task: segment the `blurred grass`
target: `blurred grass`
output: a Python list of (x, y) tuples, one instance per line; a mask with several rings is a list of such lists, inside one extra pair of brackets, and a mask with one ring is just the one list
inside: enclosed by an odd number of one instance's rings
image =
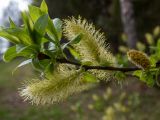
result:
[[(19, 64), (21, 60), (15, 60), (15, 61), (8, 63), (0, 62), (0, 71), (1, 69), (0, 76), (0, 120), (101, 120), (104, 113), (103, 111), (89, 110), (88, 108), (88, 104), (90, 104), (92, 100), (92, 95), (95, 94), (102, 96), (102, 93), (106, 90), (99, 87), (89, 91), (72, 97), (62, 103), (58, 103), (50, 106), (36, 106), (22, 100), (22, 99), (18, 94), (18, 88), (20, 87), (24, 80), (29, 79), (33, 77), (35, 77), (35, 73), (32, 69), (30, 65), (25, 67), (18, 70), (12, 76), (12, 72), (15, 67)], [(159, 120), (160, 116), (160, 101), (159, 103), (160, 95), (160, 90), (155, 88), (147, 88), (143, 83), (142, 85), (139, 81), (128, 79), (129, 83), (128, 81), (122, 88), (114, 83), (113, 84), (109, 84), (109, 86), (111, 86), (113, 91), (113, 95), (117, 96), (121, 93), (125, 91), (128, 95), (131, 95), (135, 93), (139, 93), (140, 97), (139, 98), (141, 102), (129, 113), (127, 113), (127, 114), (123, 120)], [(116, 102), (116, 98), (115, 100), (111, 100)], [(104, 107), (108, 107), (106, 106), (101, 106)], [(97, 103), (100, 104), (102, 103)]]
[(30, 79), (33, 77), (35, 77), (34, 71), (32, 69), (30, 65), (24, 67), (17, 70), (12, 76), (12, 72), (14, 69), (22, 60), (16, 60), (14, 61), (9, 63), (5, 63), (1, 61), (0, 64), (1, 71), (0, 74), (0, 97), (0, 120), (42, 120), (46, 119), (47, 120), (53, 119), (56, 120), (63, 120), (64, 113), (63, 112), (60, 107), (56, 105), (47, 107), (43, 106), (39, 107), (40, 106), (33, 106), (23, 101), (18, 94), (18, 89), (21, 85), (25, 79)]

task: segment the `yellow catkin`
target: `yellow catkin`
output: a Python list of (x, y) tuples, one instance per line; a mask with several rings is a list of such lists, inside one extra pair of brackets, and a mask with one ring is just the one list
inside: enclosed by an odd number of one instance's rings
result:
[[(90, 63), (90, 65), (109, 66), (114, 66), (116, 65), (116, 61), (114, 56), (112, 54), (109, 49), (109, 46), (105, 44), (106, 40), (104, 34), (105, 33), (101, 33), (100, 30), (96, 30), (95, 26), (91, 23), (90, 23), (85, 19), (83, 19), (79, 16), (77, 19), (73, 17), (64, 20), (63, 31), (64, 35), (68, 40), (72, 40), (77, 34), (83, 34), (83, 36), (81, 40), (78, 44), (72, 46), (76, 49), (75, 50), (80, 54), (82, 61), (81, 59), (82, 64), (86, 62), (86, 61)], [(108, 80), (110, 77), (110, 73), (109, 71), (99, 70), (91, 70), (90, 72), (95, 75), (98, 79), (103, 80)]]
[(101, 30), (96, 30), (93, 24), (88, 23), (87, 20), (83, 19), (80, 17), (77, 19), (73, 17), (64, 20), (64, 24), (63, 29), (64, 35), (68, 40), (72, 40), (77, 34), (82, 33), (83, 35), (82, 39), (79, 44), (74, 45), (76, 50), (80, 55), (82, 59), (82, 63), (84, 61), (89, 61), (94, 65), (111, 65), (115, 64), (115, 59), (109, 50), (108, 44), (107, 46), (105, 43), (105, 38), (104, 34), (99, 31)]
[(138, 67), (143, 68), (141, 69), (146, 69), (150, 67), (150, 62), (148, 56), (144, 53), (140, 51), (134, 50), (129, 50), (127, 53), (128, 59), (134, 64)]
[(26, 100), (30, 101), (30, 102), (38, 105), (40, 104), (42, 105), (47, 104), (51, 104), (57, 102), (63, 101), (64, 100), (69, 96), (77, 93), (92, 87), (92, 84), (87, 83), (83, 83), (84, 79), (83, 74), (84, 76), (83, 72), (79, 71), (71, 70), (66, 70), (68, 69), (68, 65), (59, 65), (56, 71), (52, 77), (53, 78), (41, 80), (33, 80), (24, 85), (24, 87), (20, 89), (20, 95)]

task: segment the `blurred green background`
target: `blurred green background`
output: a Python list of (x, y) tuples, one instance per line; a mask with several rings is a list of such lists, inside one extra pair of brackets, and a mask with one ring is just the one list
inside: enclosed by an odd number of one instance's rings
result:
[[(155, 87), (151, 88), (147, 87), (144, 83), (140, 82), (135, 78), (129, 78), (119, 84), (118, 82), (110, 82), (103, 84), (101, 84), (95, 88), (77, 95), (72, 96), (63, 102), (61, 103), (55, 103), (54, 105), (44, 106), (37, 106), (27, 102), (24, 102), (20, 96), (19, 97), (18, 91), (22, 85), (24, 81), (31, 78), (36, 77), (36, 72), (30, 67), (32, 66), (27, 66), (18, 70), (12, 75), (12, 72), (14, 69), (22, 59), (17, 59), (10, 63), (5, 63), (2, 61), (0, 61), (0, 70), (1, 68), (0, 77), (0, 120), (159, 120), (160, 116), (160, 101), (159, 103), (160, 95), (160, 89)], [(97, 28), (101, 28), (105, 33), (107, 37), (113, 52), (117, 53), (119, 46), (123, 44), (121, 39), (124, 27), (121, 19), (121, 15), (120, 0), (46, 0), (49, 8), (49, 12), (52, 18), (65, 18), (69, 16), (76, 16), (80, 15), (96, 25)], [(133, 7), (136, 32), (138, 40), (143, 43), (147, 47), (145, 34), (149, 32), (151, 33), (156, 26), (160, 24), (160, 0), (131, 0)], [(11, 11), (18, 12), (14, 9), (13, 4), (8, 4), (3, 15), (12, 15)], [(39, 0), (35, 0), (31, 3), (38, 6), (42, 2)], [(17, 16), (18, 24), (21, 24), (21, 20)], [(7, 26), (7, 20), (2, 22)], [(0, 4), (4, 4), (2, 0), (0, 0)], [(8, 8), (12, 8), (12, 6), (14, 10), (9, 10)]]

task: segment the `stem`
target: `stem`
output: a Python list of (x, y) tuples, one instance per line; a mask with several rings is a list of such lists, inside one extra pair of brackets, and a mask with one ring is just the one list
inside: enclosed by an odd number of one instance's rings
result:
[(141, 68), (135, 67), (134, 68), (130, 67), (125, 67), (121, 68), (119, 67), (105, 66), (93, 66), (83, 65), (80, 63), (72, 61), (69, 61), (65, 59), (57, 59), (57, 61), (61, 62), (59, 63), (73, 64), (71, 65), (83, 66), (81, 67), (85, 68), (85, 70), (93, 69), (102, 70), (118, 71), (127, 72), (139, 70), (141, 70)]

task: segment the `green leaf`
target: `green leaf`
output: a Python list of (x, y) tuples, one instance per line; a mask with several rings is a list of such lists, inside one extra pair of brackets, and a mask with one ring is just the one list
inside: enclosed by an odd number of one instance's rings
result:
[(33, 22), (36, 22), (40, 16), (41, 16), (45, 13), (42, 13), (41, 9), (35, 6), (31, 5), (29, 5), (29, 13)]
[(10, 17), (9, 18), (10, 24), (10, 28), (16, 28), (16, 24), (14, 23)]
[(77, 35), (76, 34), (75, 38), (73, 38), (70, 42), (70, 44), (75, 44), (79, 43), (83, 36), (83, 34), (81, 33)]
[(18, 44), (17, 43), (16, 48), (17, 53), (23, 53), (28, 55), (35, 54), (37, 53), (39, 48), (37, 48), (39, 47), (35, 45), (25, 46)]
[(49, 42), (48, 49), (48, 50), (52, 51), (56, 50), (55, 44), (53, 42)]
[(45, 0), (43, 0), (40, 7), (41, 11), (45, 13), (48, 13), (48, 8), (46, 3)]
[(17, 52), (17, 45), (15, 46), (13, 46), (9, 48), (8, 49), (4, 54), (3, 56), (3, 60), (6, 62), (8, 62), (17, 57), (20, 56), (24, 57), (29, 58), (34, 54), (36, 54), (33, 52), (36, 52), (32, 50), (34, 49), (32, 49), (28, 46), (25, 47)]
[(8, 49), (5, 53), (4, 52), (3, 59), (5, 62), (9, 62), (10, 61), (16, 57), (17, 57), (16, 48), (16, 46), (13, 46), (9, 48)]
[(151, 87), (155, 84), (155, 80), (156, 72), (155, 70), (151, 70), (147, 71), (138, 70), (136, 71), (132, 74), (138, 77), (139, 77), (140, 80), (144, 82), (150, 87)]
[(97, 83), (95, 82), (97, 82), (97, 78), (95, 76), (88, 72), (85, 72), (84, 75), (85, 82)]
[(48, 36), (50, 37), (52, 41), (58, 43), (59, 41), (57, 33), (53, 23), (51, 19), (49, 18), (48, 22), (47, 31)]
[(54, 20), (53, 18), (53, 23), (56, 30), (56, 34), (57, 34), (59, 40), (61, 40), (62, 34), (62, 22), (59, 18), (55, 18)]
[(76, 52), (73, 48), (69, 47), (67, 47), (71, 54), (76, 60), (80, 60), (80, 56), (79, 53)]
[(25, 12), (22, 12), (21, 14), (23, 22), (24, 22), (24, 25), (27, 32), (28, 30), (28, 32), (32, 37), (33, 27), (34, 26), (30, 16)]
[(27, 33), (27, 32), (20, 28), (7, 28), (2, 30), (4, 31), (9, 34), (10, 34), (15, 37), (19, 39), (20, 42), (26, 45), (30, 45), (33, 44), (32, 40), (28, 34)]
[(136, 70), (138, 71), (134, 71), (133, 74), (134, 76), (141, 77), (142, 73), (142, 70)]
[(48, 24), (48, 15), (46, 14), (44, 15), (43, 15), (35, 22), (34, 27), (35, 31), (40, 35), (43, 36), (45, 34), (46, 28)]
[(21, 42), (20, 41), (16, 36), (15, 38), (15, 36), (8, 33), (2, 30), (0, 30), (0, 36), (6, 39), (11, 42), (16, 44)]
[(70, 45), (72, 44), (76, 44), (79, 43), (82, 38), (83, 35), (81, 33), (77, 35), (72, 39), (72, 40), (66, 43), (62, 46), (62, 49), (64, 49)]

